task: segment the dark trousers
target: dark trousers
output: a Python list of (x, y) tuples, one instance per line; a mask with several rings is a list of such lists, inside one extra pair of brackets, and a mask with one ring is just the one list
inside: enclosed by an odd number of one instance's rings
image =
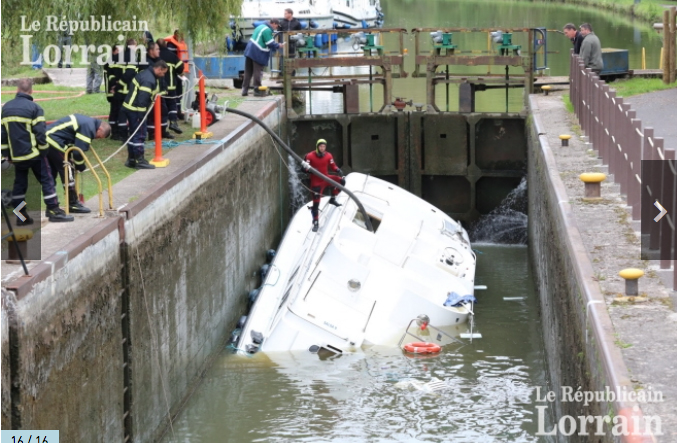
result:
[[(56, 186), (56, 177), (59, 176), (63, 186), (66, 186), (65, 168), (64, 165), (65, 153), (53, 147), (48, 148), (47, 159), (50, 166), (50, 171)], [(82, 157), (79, 152), (71, 152), (69, 155), (69, 162), (73, 164), (76, 171), (82, 172), (87, 168)], [(68, 184), (69, 189), (75, 189), (75, 182), (72, 176)]]
[[(168, 99), (162, 98), (161, 101), (161, 133), (165, 133), (167, 131), (168, 121)], [(146, 123), (148, 134), (152, 140), (155, 134), (155, 103), (152, 109), (149, 114)], [(131, 124), (130, 126), (130, 132), (131, 130)]]
[(176, 82), (176, 90), (174, 91), (174, 95), (178, 97), (175, 100), (177, 112), (178, 114), (182, 114), (182, 107), (181, 102), (183, 98), (182, 96), (184, 91), (183, 90), (183, 83), (180, 78), (177, 77)]
[(167, 113), (167, 117), (169, 121), (178, 121), (178, 117), (177, 110), (178, 102), (176, 90), (168, 91), (168, 95), (162, 99), (164, 103), (165, 101), (168, 112)]
[[(129, 133), (133, 135), (128, 143), (128, 152), (131, 158), (136, 158), (143, 157), (144, 153), (144, 143), (146, 139), (147, 132), (146, 123), (143, 118), (146, 113), (130, 111), (123, 108), (123, 110), (129, 124)], [(149, 119), (152, 115), (152, 111), (149, 116)]]
[[(129, 135), (128, 130), (128, 126), (127, 115), (124, 108), (121, 105), (118, 112), (117, 126), (119, 133), (127, 138)], [(122, 94), (116, 92), (116, 93), (113, 99), (118, 101), (122, 104), (127, 96)]]
[[(109, 116), (108, 121), (111, 126), (113, 134), (116, 134), (118, 131), (118, 124), (120, 116), (120, 112), (122, 105), (123, 101), (120, 96), (116, 94), (111, 97), (110, 101)], [(125, 126), (126, 128), (126, 121)]]
[(12, 203), (15, 208), (26, 198), (26, 193), (28, 189), (28, 177), (29, 171), (32, 171), (36, 179), (41, 183), (44, 201), (48, 209), (53, 209), (58, 207), (58, 199), (54, 185), (54, 181), (47, 158), (42, 156), (31, 159), (18, 162), (14, 162), (15, 172), (15, 177), (13, 189)]
[(257, 63), (250, 58), (245, 56), (245, 69), (242, 87), (243, 94), (247, 93), (249, 88), (251, 79), (253, 78), (253, 87), (256, 88), (261, 86), (262, 74), (264, 66)]

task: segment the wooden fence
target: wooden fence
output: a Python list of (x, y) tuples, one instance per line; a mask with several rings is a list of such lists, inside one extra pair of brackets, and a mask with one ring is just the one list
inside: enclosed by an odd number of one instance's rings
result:
[[(673, 269), (673, 289), (677, 291), (677, 266), (665, 257), (674, 257), (677, 253), (675, 227), (677, 204), (675, 198), (677, 187), (677, 163), (674, 149), (664, 149), (664, 138), (655, 137), (653, 127), (643, 127), (634, 110), (591, 70), (585, 67), (577, 55), (572, 54), (570, 64), (570, 98), (582, 129), (598, 152), (603, 164), (608, 167), (632, 211), (633, 220), (643, 220), (644, 232), (642, 243), (649, 246), (650, 256), (664, 258), (660, 260), (660, 269)], [(652, 203), (657, 200), (668, 211), (661, 223), (654, 223), (653, 218), (659, 213)], [(663, 163), (645, 163), (645, 183), (642, 182), (642, 160), (668, 160)], [(643, 198), (651, 202), (642, 212), (641, 202)], [(648, 230), (645, 223), (649, 224)]]

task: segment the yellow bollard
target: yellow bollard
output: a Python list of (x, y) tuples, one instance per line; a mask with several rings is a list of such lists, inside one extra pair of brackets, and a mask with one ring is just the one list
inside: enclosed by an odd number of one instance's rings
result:
[(9, 231), (3, 231), (2, 235), (4, 239), (7, 235), (8, 247), (8, 258), (7, 262), (12, 264), (20, 258), (17, 250), (18, 248), (25, 262), (30, 262), (25, 258), (28, 256), (27, 245), (28, 241), (32, 239), (34, 234), (33, 231), (27, 228), (14, 228), (14, 239), (12, 236), (8, 236)]
[(642, 65), (642, 70), (646, 70), (646, 56), (645, 49), (646, 48), (642, 47), (642, 62), (641, 67)]
[(606, 175), (602, 173), (584, 173), (579, 176), (580, 180), (584, 182), (585, 186), (584, 201), (593, 201), (601, 199), (601, 182), (606, 179)]
[(559, 136), (559, 137), (561, 141), (561, 145), (562, 147), (566, 147), (570, 145), (568, 143), (571, 138), (571, 135), (565, 134), (563, 134)]
[(551, 90), (551, 86), (549, 85), (545, 85), (541, 87), (541, 88), (545, 95), (547, 96)]
[(620, 271), (619, 276), (625, 279), (626, 283), (625, 288), (627, 296), (638, 296), (638, 279), (642, 277), (644, 273), (641, 269), (629, 268)]
[(663, 68), (663, 47), (661, 47), (660, 55), (659, 60), (659, 70), (662, 70)]

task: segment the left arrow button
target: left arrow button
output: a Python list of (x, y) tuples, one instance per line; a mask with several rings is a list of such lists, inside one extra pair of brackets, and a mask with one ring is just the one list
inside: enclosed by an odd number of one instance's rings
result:
[(20, 213), (21, 209), (26, 206), (26, 202), (24, 201), (22, 201), (13, 211), (16, 216), (23, 222), (26, 221), (26, 217), (22, 214)]

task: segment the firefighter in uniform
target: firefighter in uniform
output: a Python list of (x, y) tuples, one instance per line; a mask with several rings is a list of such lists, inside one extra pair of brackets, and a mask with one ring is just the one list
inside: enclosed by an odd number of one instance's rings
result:
[(104, 72), (104, 82), (107, 101), (110, 105), (108, 123), (110, 125), (112, 134), (114, 140), (124, 140), (118, 128), (118, 123), (120, 110), (122, 103), (124, 97), (115, 93), (119, 86), (118, 81), (122, 76), (124, 65), (120, 63), (120, 54), (117, 46), (113, 46), (113, 51), (110, 63), (106, 63), (103, 68)]
[(178, 109), (180, 106), (180, 98), (177, 98), (177, 85), (182, 82), (179, 78), (179, 74), (183, 72), (184, 63), (178, 57), (175, 52), (168, 49), (166, 40), (158, 39), (157, 43), (160, 49), (160, 58), (166, 62), (168, 66), (168, 71), (164, 80), (167, 87), (168, 98), (163, 100), (167, 102), (169, 126), (170, 129), (179, 134), (183, 133), (178, 124)]
[(117, 80), (117, 84), (115, 89), (114, 100), (120, 103), (120, 109), (118, 113), (118, 118), (117, 127), (118, 133), (117, 138), (114, 134), (113, 139), (122, 141), (126, 141), (130, 134), (128, 130), (128, 124), (126, 114), (123, 110), (122, 105), (129, 91), (129, 87), (132, 81), (138, 72), (138, 66), (136, 58), (136, 42), (133, 38), (126, 41), (126, 47), (124, 51), (122, 59), (118, 63), (120, 66), (120, 76)]
[[(345, 185), (344, 175), (340, 168), (335, 164), (332, 154), (326, 151), (327, 143), (325, 139), (319, 139), (316, 144), (316, 149), (305, 156), (301, 165), (306, 172), (311, 167), (338, 183)], [(313, 222), (313, 232), (317, 232), (319, 225), (319, 204), (325, 188), (331, 188), (331, 197), (328, 203), (337, 206), (342, 206), (336, 201), (335, 197), (339, 194), (340, 190), (330, 184), (318, 176), (311, 174), (310, 179), (310, 183), (311, 195), (313, 204), (311, 210)], [(339, 175), (330, 175), (329, 169)]]
[(146, 137), (146, 122), (144, 119), (146, 113), (153, 103), (155, 99), (156, 95), (160, 93), (160, 79), (164, 77), (168, 69), (167, 64), (163, 61), (159, 59), (151, 68), (141, 71), (132, 81), (129, 92), (123, 103), (123, 110), (129, 122), (129, 130), (131, 134), (134, 134), (128, 144), (128, 150), (129, 156), (125, 166), (136, 169), (153, 169), (156, 167), (144, 159), (144, 144)]
[[(176, 69), (176, 76), (189, 72), (189, 64), (188, 47), (184, 40), (182, 35), (177, 28), (172, 35), (164, 39), (167, 43), (167, 49), (176, 54), (178, 58), (182, 61), (183, 65), (182, 69)], [(184, 116), (182, 110), (181, 100), (180, 97), (177, 101), (177, 115), (179, 120), (183, 120)], [(179, 80), (176, 84), (176, 96), (182, 97), (183, 93), (183, 82)]]
[[(51, 222), (67, 222), (75, 220), (72, 216), (68, 216), (59, 206), (53, 179), (46, 156), (48, 146), (46, 141), (44, 111), (40, 106), (33, 102), (32, 93), (32, 83), (30, 79), (21, 79), (18, 84), (18, 90), (15, 98), (9, 101), (2, 107), (1, 124), (1, 147), (3, 157), (7, 157), (15, 166), (15, 176), (12, 199), (12, 204), (15, 208), (20, 205), (25, 198), (28, 187), (28, 175), (30, 170), (42, 186), (43, 198), (47, 208), (46, 215)], [(33, 224), (33, 219), (28, 215), (26, 205), (19, 211), (26, 220), (17, 219), (17, 226)]]
[[(147, 62), (146, 64), (139, 64), (139, 72), (150, 68), (157, 62), (161, 60), (160, 55), (160, 49), (158, 44), (154, 42), (148, 43), (146, 56)], [(162, 138), (173, 139), (174, 137), (167, 132), (169, 111), (168, 100), (163, 98), (161, 101), (161, 130)], [(152, 141), (155, 137), (155, 122), (154, 117), (155, 107), (155, 103), (153, 103), (153, 108), (148, 116), (147, 121), (148, 139)], [(158, 79), (160, 90), (159, 95), (166, 96), (168, 92), (165, 77)]]
[[(79, 114), (72, 114), (47, 125), (46, 139), (49, 146), (47, 157), (51, 170), (51, 174), (56, 184), (56, 177), (59, 176), (65, 189), (66, 181), (64, 168), (65, 154), (66, 150), (72, 146), (78, 147), (83, 151), (88, 151), (93, 139), (107, 138), (111, 132), (111, 126), (107, 123), (97, 119)], [(75, 180), (70, 178), (67, 189), (69, 211), (73, 213), (88, 213), (92, 211), (80, 203), (75, 187)], [(73, 150), (69, 155), (68, 163), (73, 164), (75, 170), (82, 173), (86, 168), (85, 162), (80, 153)]]

